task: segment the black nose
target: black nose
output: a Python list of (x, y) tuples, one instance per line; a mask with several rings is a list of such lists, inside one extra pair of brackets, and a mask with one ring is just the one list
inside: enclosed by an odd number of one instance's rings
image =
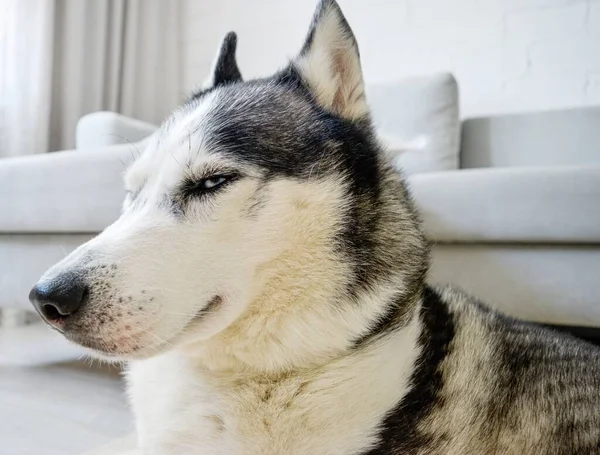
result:
[(62, 324), (66, 318), (72, 315), (80, 309), (87, 294), (87, 287), (80, 275), (72, 273), (67, 273), (58, 276), (51, 280), (38, 283), (34, 286), (29, 295), (30, 300), (42, 317), (54, 326), (58, 326)]

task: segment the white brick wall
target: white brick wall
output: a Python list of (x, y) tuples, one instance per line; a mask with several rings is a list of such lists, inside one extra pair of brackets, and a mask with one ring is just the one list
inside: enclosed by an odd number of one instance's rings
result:
[[(452, 71), (460, 82), (462, 116), (537, 110), (600, 104), (600, 0), (338, 0), (355, 32), (360, 46), (365, 76), (368, 83), (387, 82), (409, 75), (426, 74), (435, 71)], [(239, 33), (238, 58), (242, 73), (247, 77), (266, 75), (285, 64), (286, 58), (292, 57), (300, 47), (317, 0), (184, 0), (185, 27), (182, 34), (184, 53), (184, 85), (189, 89), (203, 80), (222, 36), (231, 29)]]

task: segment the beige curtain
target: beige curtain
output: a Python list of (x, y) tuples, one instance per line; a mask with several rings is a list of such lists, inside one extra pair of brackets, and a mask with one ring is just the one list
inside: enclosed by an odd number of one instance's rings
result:
[(0, 0), (0, 157), (48, 151), (51, 87), (52, 55), (47, 45), (52, 41), (54, 10), (54, 2), (42, 0)]
[[(0, 43), (0, 94), (0, 156), (22, 155), (71, 148), (74, 144), (76, 122), (82, 115), (99, 110), (110, 110), (158, 124), (179, 101), (181, 90), (179, 44), (181, 0), (0, 0), (4, 16), (0, 19), (2, 36), (9, 37)], [(7, 95), (10, 102), (5, 103), (1, 101)]]

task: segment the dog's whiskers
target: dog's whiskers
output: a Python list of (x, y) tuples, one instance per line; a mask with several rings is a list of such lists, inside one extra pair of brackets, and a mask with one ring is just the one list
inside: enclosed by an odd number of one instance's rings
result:
[(59, 246), (61, 249), (61, 250), (65, 257), (69, 254), (66, 250), (62, 244), (59, 244)]
[(139, 328), (140, 332), (148, 334), (155, 338), (155, 339), (159, 341), (159, 343), (163, 345), (172, 346), (172, 343), (169, 341), (164, 339), (152, 332), (145, 329)]
[(162, 314), (167, 315), (185, 316), (188, 317), (195, 317), (197, 314), (198, 313), (190, 312), (191, 313), (183, 312), (161, 312)]

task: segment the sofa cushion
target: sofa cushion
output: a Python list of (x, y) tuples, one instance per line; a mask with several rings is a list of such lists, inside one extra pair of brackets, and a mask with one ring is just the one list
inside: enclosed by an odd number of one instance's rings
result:
[(453, 76), (447, 72), (430, 76), (406, 79), (392, 84), (367, 87), (367, 97), (372, 110), (372, 115), (381, 141), (392, 155), (395, 163), (406, 174), (458, 169), (460, 131), (458, 86)]
[(124, 194), (122, 175), (124, 166), (133, 159), (136, 153), (133, 145), (128, 144), (86, 151), (68, 151), (0, 160), (0, 233), (97, 233), (118, 218)]
[(426, 231), (430, 239), (437, 242), (502, 243), (567, 243), (600, 244), (600, 166), (582, 166), (580, 167), (498, 168), (464, 170), (414, 175), (409, 178), (410, 187), (423, 218)]

